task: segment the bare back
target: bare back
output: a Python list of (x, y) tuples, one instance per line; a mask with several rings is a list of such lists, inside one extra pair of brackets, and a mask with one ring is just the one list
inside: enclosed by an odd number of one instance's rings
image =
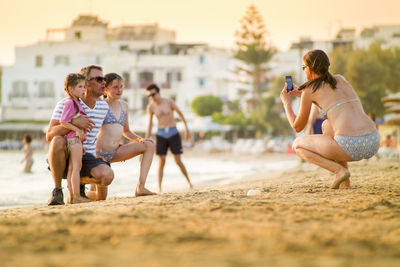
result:
[(174, 117), (174, 106), (172, 101), (168, 99), (164, 98), (163, 97), (161, 103), (158, 104), (153, 102), (149, 104), (149, 108), (150, 112), (156, 116), (158, 121), (158, 128), (163, 128), (172, 127), (176, 126), (176, 121)]
[[(376, 129), (374, 122), (366, 115), (360, 101), (349, 102), (345, 102), (354, 99), (359, 99), (355, 91), (349, 83), (340, 75), (335, 75), (334, 77), (337, 81), (336, 89), (332, 89), (329, 84), (326, 83), (315, 92), (310, 94), (313, 103), (314, 103), (325, 111), (329, 110), (327, 114), (327, 118), (333, 129), (335, 135), (349, 136), (358, 135), (369, 133)], [(335, 107), (338, 103), (345, 103), (336, 107)], [(312, 90), (310, 87), (304, 90)]]

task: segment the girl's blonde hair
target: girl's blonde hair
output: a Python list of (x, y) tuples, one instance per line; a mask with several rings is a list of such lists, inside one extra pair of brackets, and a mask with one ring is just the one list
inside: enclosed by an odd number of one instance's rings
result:
[(69, 87), (73, 87), (77, 86), (80, 81), (85, 81), (85, 77), (81, 74), (77, 73), (71, 73), (67, 75), (64, 82), (64, 89), (70, 97), (73, 97), (68, 89)]

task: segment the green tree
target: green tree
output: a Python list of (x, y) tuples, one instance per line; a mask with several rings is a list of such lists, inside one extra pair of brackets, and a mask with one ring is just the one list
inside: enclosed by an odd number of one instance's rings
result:
[(362, 102), (364, 108), (367, 113), (373, 113), (378, 116), (382, 116), (384, 112), (384, 108), (380, 99), (386, 95), (385, 87), (382, 78), (386, 76), (386, 69), (379, 60), (378, 54), (370, 54), (370, 51), (364, 50), (357, 50), (352, 53), (348, 59), (346, 77), (351, 84), (355, 89)]
[(266, 73), (268, 69), (266, 65), (269, 62), (276, 50), (266, 41), (267, 31), (263, 19), (254, 5), (250, 5), (246, 12), (245, 16), (240, 21), (241, 25), (240, 29), (236, 33), (236, 39), (234, 51), (234, 58), (238, 59), (241, 63), (236, 70), (239, 75), (245, 75), (250, 78), (252, 89), (252, 100), (251, 107), (252, 109), (257, 108), (262, 92), (265, 88), (265, 83), (267, 82)]
[(346, 72), (348, 55), (352, 53), (352, 49), (353, 48), (349, 47), (340, 46), (331, 51), (331, 52), (329, 56), (331, 65), (330, 71), (331, 73), (340, 74), (344, 75)]
[(246, 117), (244, 113), (241, 111), (239, 99), (234, 101), (229, 101), (225, 102), (223, 108), (224, 112), (214, 112), (212, 115), (212, 120), (213, 122), (225, 125), (229, 125), (233, 126), (234, 130), (236, 133), (236, 135), (239, 135), (239, 132), (244, 132), (251, 124), (250, 119)]
[(209, 116), (213, 114), (215, 112), (221, 112), (223, 104), (220, 98), (212, 95), (202, 95), (204, 96), (199, 96), (194, 99), (191, 104), (192, 109), (196, 115), (200, 116)]
[(373, 113), (378, 116), (383, 116), (385, 109), (380, 99), (389, 93), (400, 92), (400, 81), (397, 76), (400, 72), (400, 49), (397, 47), (391, 47), (386, 49), (382, 49), (382, 44), (377, 42), (372, 44), (368, 49), (336, 48), (330, 54), (332, 73), (342, 74), (350, 83), (353, 86), (361, 100), (366, 113)]
[(253, 111), (250, 118), (251, 122), (254, 126), (256, 131), (256, 135), (268, 134), (274, 136), (285, 135), (289, 135), (293, 132), (283, 112), (283, 108), (281, 102), (279, 98), (273, 95), (263, 98), (260, 104), (260, 108), (256, 111)]

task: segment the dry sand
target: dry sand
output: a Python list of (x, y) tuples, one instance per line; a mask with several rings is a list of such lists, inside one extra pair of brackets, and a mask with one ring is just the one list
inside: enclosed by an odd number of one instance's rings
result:
[[(363, 161), (350, 164), (352, 174), (352, 189), (332, 190), (326, 187), (334, 180), (328, 172), (306, 164), (293, 171), (286, 172), (273, 179), (264, 179), (268, 174), (260, 174), (252, 177), (251, 181), (220, 187), (200, 189), (188, 192), (171, 193), (139, 198), (127, 197), (92, 203), (51, 207), (41, 206), (4, 210), (0, 210), (0, 266), (198, 266), (400, 266), (400, 175), (398, 162), (376, 161)], [(246, 192), (250, 189), (260, 189), (260, 196), (247, 197)]]

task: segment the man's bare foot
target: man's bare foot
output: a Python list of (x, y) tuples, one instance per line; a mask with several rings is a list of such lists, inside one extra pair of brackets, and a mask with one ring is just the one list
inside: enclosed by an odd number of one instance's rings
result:
[(340, 182), (339, 188), (342, 189), (346, 189), (350, 188), (350, 179), (348, 179), (344, 180), (341, 184)]
[(152, 192), (145, 188), (137, 188), (135, 192), (135, 196), (138, 197), (143, 196), (156, 195), (156, 193)]
[(350, 174), (350, 173), (347, 169), (337, 174), (336, 177), (335, 181), (333, 183), (330, 188), (333, 189), (339, 189), (340, 184), (345, 181), (348, 180), (349, 180)]
[(71, 204), (83, 203), (87, 203), (92, 201), (91, 200), (87, 198), (81, 197), (83, 196), (77, 195), (79, 196), (73, 196), (71, 200)]
[(190, 189), (193, 189), (194, 188), (192, 184), (190, 183), (189, 185)]
[(72, 197), (70, 194), (67, 198), (67, 204), (73, 204), (71, 203)]

